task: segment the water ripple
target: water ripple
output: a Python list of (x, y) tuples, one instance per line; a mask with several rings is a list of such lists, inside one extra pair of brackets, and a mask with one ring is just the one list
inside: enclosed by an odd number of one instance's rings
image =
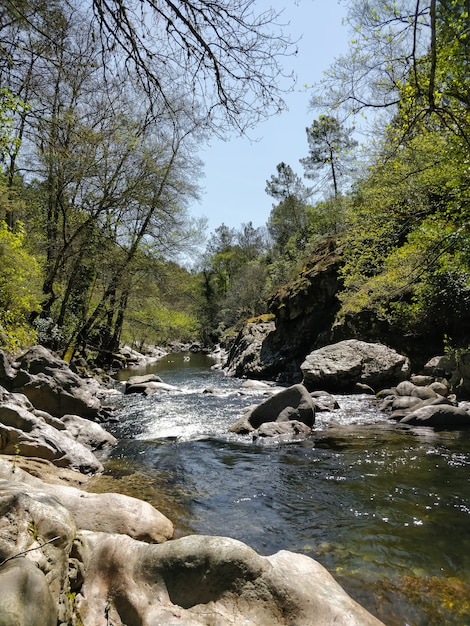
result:
[[(241, 381), (204, 371), (189, 380), (176, 371), (162, 377), (166, 382), (177, 385), (182, 391), (144, 397), (126, 396), (121, 399), (115, 433), (121, 440), (115, 451), (116, 457), (128, 457), (148, 468), (145, 476), (163, 475), (167, 484), (174, 487), (175, 510), (185, 510), (184, 527), (196, 533), (222, 534), (243, 540), (264, 555), (283, 549), (306, 553), (322, 562), (360, 603), (383, 619), (388, 626), (442, 626), (462, 626), (470, 623), (470, 607), (467, 600), (470, 583), (470, 449), (468, 432), (438, 433), (426, 428), (401, 429), (379, 412), (372, 396), (336, 396), (340, 409), (317, 414), (314, 435), (294, 445), (277, 444), (269, 446), (254, 444), (251, 437), (228, 434), (228, 430), (248, 406), (266, 399), (266, 391), (243, 390)], [(426, 592), (426, 583), (434, 592)]]

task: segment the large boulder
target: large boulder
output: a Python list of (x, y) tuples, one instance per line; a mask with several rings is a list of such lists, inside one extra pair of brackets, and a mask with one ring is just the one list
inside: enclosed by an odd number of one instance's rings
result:
[[(145, 542), (142, 538), (150, 537), (161, 522), (145, 511), (146, 505), (130, 498), (132, 506), (127, 506), (124, 496), (111, 502), (101, 495), (91, 494), (63, 485), (46, 483), (22, 470), (14, 463), (0, 458), (0, 625), (52, 626), (57, 623), (90, 625), (173, 624), (192, 626), (214, 624), (225, 626), (250, 622), (254, 626), (277, 625), (318, 626), (333, 623), (338, 626), (381, 626), (380, 622), (348, 596), (323, 567), (309, 557), (284, 551), (264, 558), (240, 541), (222, 537), (192, 536), (159, 544)], [(126, 508), (127, 520), (117, 532), (115, 518)], [(83, 514), (87, 506), (87, 495), (96, 496), (93, 513)], [(161, 539), (169, 538), (169, 526)]]
[(353, 392), (358, 390), (358, 384), (367, 385), (374, 389), (394, 385), (407, 378), (410, 373), (410, 364), (407, 357), (399, 354), (394, 350), (379, 343), (371, 343), (350, 339), (326, 346), (314, 351), (307, 356), (301, 367), (304, 385), (310, 390), (321, 389), (337, 392)]
[[(19, 404), (11, 402), (0, 403), (0, 454), (20, 454), (27, 457), (36, 457), (48, 460), (61, 467), (66, 467), (87, 473), (97, 473), (103, 471), (103, 466), (90, 449), (68, 433), (66, 425), (51, 417), (47, 422), (43, 415), (38, 415)], [(59, 422), (60, 426), (58, 428), (55, 422)]]
[(174, 533), (173, 524), (162, 514), (148, 503), (126, 495), (114, 493), (105, 493), (101, 494), (89, 493), (68, 485), (46, 483), (19, 468), (0, 458), (0, 497), (8, 493), (13, 494), (26, 494), (30, 499), (38, 498), (42, 494), (68, 511), (77, 528), (109, 533), (117, 533), (130, 536), (138, 540), (149, 542), (161, 542), (171, 538)]
[(317, 562), (306, 556), (283, 551), (268, 557), (261, 556), (246, 545), (234, 539), (222, 537), (190, 536), (158, 545), (146, 545), (127, 538), (91, 533), (81, 533), (81, 539), (87, 545), (88, 562), (86, 568), (87, 573), (77, 604), (77, 614), (84, 624), (171, 624), (231, 626), (248, 622), (254, 626), (284, 626), (288, 624), (299, 626), (380, 626), (381, 622), (350, 598), (327, 571)]
[(67, 434), (79, 443), (94, 451), (101, 451), (106, 450), (115, 445), (117, 441), (115, 437), (109, 433), (99, 424), (76, 415), (65, 415), (59, 420), (65, 427)]
[(79, 528), (101, 532), (125, 535), (131, 536), (137, 540), (152, 543), (160, 543), (172, 538), (174, 534), (174, 527), (170, 520), (147, 502), (123, 494), (113, 493), (88, 493), (67, 485), (54, 485), (51, 490), (59, 501), (71, 514)]
[(470, 428), (470, 414), (462, 408), (446, 404), (438, 404), (423, 406), (409, 413), (399, 421), (399, 424), (404, 424), (416, 426), (424, 426), (448, 430), (458, 430), (466, 428)]
[(68, 414), (74, 414), (91, 419), (98, 419), (100, 414), (100, 401), (97, 395), (98, 387), (91, 381), (86, 381), (71, 369), (67, 363), (41, 346), (35, 346), (21, 355), (15, 364), (16, 373), (11, 383), (11, 390), (25, 394), (35, 407), (58, 417)]
[(233, 432), (241, 434), (255, 431), (263, 424), (267, 422), (285, 422), (293, 420), (301, 422), (311, 428), (315, 421), (315, 404), (311, 396), (303, 384), (296, 384), (281, 391), (273, 395), (259, 405), (251, 408), (230, 428), (230, 432)]
[(1, 469), (0, 490), (0, 615), (4, 616), (5, 624), (46, 625), (66, 622), (71, 613), (67, 609), (67, 595), (70, 591), (69, 578), (69, 557), (77, 530), (72, 516), (58, 501), (52, 493), (37, 488), (33, 488), (16, 480), (22, 471), (0, 459)]

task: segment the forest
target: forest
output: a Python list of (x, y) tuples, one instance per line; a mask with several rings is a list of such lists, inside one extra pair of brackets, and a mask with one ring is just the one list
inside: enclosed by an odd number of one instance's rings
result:
[(188, 203), (197, 196), (203, 165), (195, 155), (207, 137), (241, 133), (281, 110), (291, 77), (283, 75), (282, 61), (294, 48), (275, 10), (260, 11), (252, 0), (206, 2), (161, 0), (90, 0), (89, 4), (69, 0), (5, 0), (0, 10), (0, 261), (0, 347), (12, 352), (38, 341), (69, 359), (89, 351), (104, 363), (123, 341), (141, 349), (146, 344), (199, 341), (208, 346), (236, 332), (247, 319), (268, 314), (271, 295), (296, 279), (325, 240), (333, 240), (342, 253), (339, 321), (364, 314), (406, 332), (420, 333), (437, 328), (444, 346), (467, 347), (470, 328), (470, 0), (348, 1), (349, 49), (326, 70), (324, 80), (310, 90), (311, 126), (298, 132), (305, 133), (305, 157), (297, 164), (279, 163), (265, 187), (272, 200), (272, 211), (264, 228), (242, 223), (237, 230), (223, 224), (207, 237), (204, 224), (188, 215)]

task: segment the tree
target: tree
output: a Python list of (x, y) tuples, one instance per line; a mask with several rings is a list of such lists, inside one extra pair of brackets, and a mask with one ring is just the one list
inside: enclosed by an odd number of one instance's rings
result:
[(213, 340), (217, 340), (225, 329), (234, 325), (241, 319), (263, 312), (264, 292), (266, 273), (264, 258), (266, 250), (265, 234), (262, 228), (255, 229), (250, 221), (248, 224), (242, 224), (239, 230), (222, 225), (215, 230), (208, 242), (203, 260), (202, 272), (203, 282), (202, 287), (204, 302), (201, 308), (202, 325), (204, 334)]
[(269, 216), (267, 228), (275, 244), (278, 254), (282, 256), (290, 238), (295, 238), (297, 244), (305, 245), (308, 234), (308, 209), (307, 201), (312, 191), (305, 186), (300, 178), (289, 165), (282, 162), (276, 166), (277, 175), (272, 175), (270, 180), (266, 182), (266, 193), (279, 201), (273, 208)]
[(468, 150), (465, 143), (444, 127), (430, 128), (423, 123), (399, 150), (392, 151), (389, 144), (397, 138), (393, 129), (383, 138), (385, 157), (370, 168), (368, 177), (357, 184), (342, 241), (345, 251), (343, 272), (344, 289), (340, 297), (342, 302), (341, 317), (346, 318), (364, 312), (392, 326), (399, 333), (411, 335), (434, 334), (443, 342), (444, 336), (465, 335), (470, 327), (468, 312), (470, 299), (470, 239), (468, 233), (468, 222), (470, 211), (467, 169)]
[[(34, 174), (38, 214), (32, 222), (42, 234), (41, 247), (44, 251), (43, 315), (59, 328), (62, 335), (60, 348), (83, 346), (93, 337), (93, 342), (109, 350), (116, 346), (122, 330), (125, 313), (140, 269), (141, 254), (163, 258), (191, 245), (197, 232), (196, 224), (186, 215), (187, 198), (195, 196), (199, 163), (193, 156), (200, 132), (186, 114), (180, 98), (170, 112), (166, 103), (150, 102), (135, 90), (135, 83), (112, 76), (88, 22), (78, 10), (65, 6), (39, 28), (25, 33), (23, 51), (16, 49), (18, 65), (10, 79), (17, 91), (29, 92), (32, 102), (22, 130), (27, 149), (17, 164), (27, 164), (30, 175)], [(105, 347), (103, 338), (106, 334), (109, 340)]]
[(170, 261), (156, 260), (150, 257), (141, 257), (141, 271), (134, 275), (132, 292), (129, 297), (128, 308), (122, 331), (122, 340), (141, 349), (145, 345), (160, 345), (177, 340), (187, 342), (199, 339), (200, 323), (196, 315), (200, 304), (199, 295), (200, 280), (197, 274), (189, 272), (180, 266)]
[[(28, 252), (25, 242), (25, 233), (20, 227), (13, 233), (4, 220), (0, 220), (0, 261), (2, 269), (0, 276), (0, 347), (15, 351), (27, 345), (34, 340), (34, 333), (29, 322), (30, 315), (39, 311), (39, 290), (40, 274), (38, 261)], [(9, 191), (1, 184), (0, 189), (0, 201), (3, 197), (3, 194)]]
[(207, 244), (203, 262), (208, 281), (212, 284), (212, 288), (210, 289), (211, 297), (216, 299), (218, 302), (225, 297), (234, 279), (247, 261), (252, 255), (252, 249), (249, 245), (244, 251), (239, 244), (240, 236), (243, 238), (247, 231), (246, 226), (243, 233), (237, 233), (236, 229), (227, 227), (224, 223), (215, 230)]
[(470, 41), (468, 36), (469, 8), (468, 0), (457, 1), (417, 0), (378, 1), (372, 4), (369, 0), (353, 0), (350, 4), (348, 22), (353, 33), (348, 53), (337, 58), (316, 90), (311, 106), (332, 110), (340, 110), (347, 115), (354, 115), (367, 110), (377, 113), (387, 113), (386, 122), (400, 110), (402, 120), (401, 131), (401, 141), (414, 132), (415, 125), (427, 118), (433, 118), (461, 137), (470, 145), (466, 119), (469, 104), (468, 91), (465, 86), (468, 81), (468, 65), (470, 58)]
[(27, 105), (16, 96), (15, 97), (7, 87), (0, 89), (0, 164), (5, 162), (10, 154), (17, 154), (20, 146), (20, 139), (14, 135), (15, 126), (14, 125), (14, 114), (27, 108)]
[(209, 238), (206, 247), (206, 255), (212, 256), (226, 252), (235, 244), (236, 238), (236, 230), (222, 223), (219, 227), (216, 228)]
[(142, 248), (149, 253), (165, 257), (170, 251), (174, 254), (181, 242), (187, 242), (191, 234), (188, 229), (192, 222), (186, 216), (185, 201), (191, 189), (184, 176), (184, 171), (189, 169), (193, 163), (187, 142), (189, 135), (184, 129), (172, 128), (170, 134), (166, 136), (163, 144), (151, 133), (148, 138), (131, 157), (131, 163), (137, 166), (138, 172), (132, 169), (132, 174), (126, 183), (129, 187), (126, 191), (126, 203), (122, 215), (126, 224), (126, 232), (120, 233), (120, 221), (113, 222), (113, 227), (121, 253), (103, 283), (103, 291), (96, 304), (76, 332), (76, 337), (79, 344), (85, 342), (90, 331), (103, 316), (110, 305), (113, 310), (113, 304), (118, 290), (126, 273), (132, 270), (134, 262)]
[(266, 266), (260, 259), (249, 261), (243, 265), (242, 269), (235, 277), (220, 306), (219, 319), (224, 328), (234, 327), (250, 318), (266, 313)]
[(138, 11), (131, 0), (93, 0), (93, 8), (99, 24), (103, 44), (106, 50), (115, 45), (125, 52), (144, 86), (151, 90), (156, 90), (171, 106), (175, 93), (185, 93), (203, 116), (208, 114), (213, 127), (220, 127), (224, 119), (242, 131), (270, 113), (277, 113), (284, 105), (276, 85), (282, 74), (280, 59), (293, 48), (282, 32), (278, 13), (270, 8), (256, 14), (253, 0), (218, 0), (211, 2), (196, 2), (192, 0), (162, 0), (145, 0)]
[(13, 200), (14, 193), (12, 189), (15, 177), (15, 169), (14, 165), (21, 145), (21, 135), (18, 136), (15, 132), (15, 116), (19, 115), (24, 116), (29, 107), (22, 101), (17, 96), (13, 96), (11, 92), (7, 87), (0, 90), (0, 173), (4, 173), (8, 190), (8, 194), (2, 193), (2, 208), (3, 218), (11, 229), (14, 229), (16, 222), (16, 215), (20, 206), (18, 202)]
[[(13, 138), (22, 148), (19, 154), (8, 145), (8, 175), (11, 183), (19, 170), (25, 175), (34, 204), (29, 205), (31, 242), (37, 242), (44, 270), (43, 289), (43, 313), (50, 327), (59, 327), (60, 349), (70, 346), (69, 355), (91, 338), (102, 346), (105, 334), (109, 338), (108, 347), (115, 346), (124, 326), (124, 317), (142, 273), (142, 258), (165, 259), (193, 241), (199, 227), (186, 217), (187, 199), (196, 195), (199, 163), (193, 156), (209, 130), (222, 134), (234, 128), (241, 132), (283, 107), (284, 78), (280, 61), (293, 50), (279, 23), (279, 14), (271, 9), (256, 13), (252, 0), (197, 2), (189, 0), (145, 0), (139, 4), (129, 0), (93, 1), (85, 5), (75, 0), (52, 0), (48, 4), (35, 0), (5, 1), (0, 9), (0, 81), (14, 97), (30, 106), (14, 110)], [(232, 275), (260, 242), (254, 228), (247, 226), (232, 250), (218, 254), (218, 278), (232, 280)], [(10, 214), (12, 225), (19, 216)]]
[[(37, 33), (50, 31), (59, 12), (81, 8), (91, 26), (103, 54), (114, 62), (107, 76), (117, 72), (122, 80), (127, 72), (152, 99), (166, 104), (168, 112), (175, 110), (175, 102), (179, 99), (185, 103), (186, 115), (199, 124), (205, 121), (220, 134), (229, 126), (243, 131), (267, 116), (278, 112), (285, 106), (281, 94), (292, 85), (291, 77), (284, 76), (281, 64), (283, 57), (295, 52), (295, 47), (284, 34), (280, 14), (270, 8), (256, 13), (253, 0), (218, 0), (211, 2), (200, 2), (193, 0), (147, 0), (137, 3), (132, 0), (91, 0), (89, 11), (77, 0), (56, 0), (46, 5), (39, 0), (6, 1), (2, 7), (2, 23)], [(8, 37), (7, 52), (11, 57), (16, 50), (17, 39)], [(286, 78), (290, 80), (286, 86), (280, 85)]]
[(337, 199), (339, 192), (339, 178), (347, 173), (345, 167), (351, 156), (350, 151), (357, 146), (357, 142), (352, 138), (353, 128), (344, 128), (336, 118), (328, 115), (320, 115), (318, 120), (314, 120), (312, 126), (306, 129), (309, 152), (308, 157), (299, 160), (304, 167), (306, 178), (315, 179), (318, 172), (327, 169), (333, 184), (334, 195)]
[(294, 172), (290, 166), (283, 162), (276, 165), (277, 175), (272, 175), (270, 180), (266, 182), (266, 193), (279, 201), (285, 200), (290, 197), (295, 197), (304, 202), (306, 202), (310, 195), (312, 190), (306, 187), (299, 176)]
[(247, 262), (252, 261), (262, 256), (267, 250), (267, 237), (265, 228), (255, 228), (251, 221), (245, 224), (241, 224), (240, 230), (236, 233), (236, 239), (244, 258)]

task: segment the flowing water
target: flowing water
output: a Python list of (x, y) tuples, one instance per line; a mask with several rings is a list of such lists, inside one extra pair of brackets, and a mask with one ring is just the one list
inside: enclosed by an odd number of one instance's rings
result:
[[(249, 435), (241, 436), (226, 432), (247, 406), (264, 401), (264, 392), (241, 389), (241, 381), (211, 370), (208, 356), (175, 354), (164, 357), (152, 370), (180, 390), (147, 396), (128, 395), (118, 399), (118, 421), (111, 429), (120, 441), (106, 467), (118, 489), (152, 502), (175, 523), (177, 536), (192, 533), (229, 536), (241, 540), (265, 556), (282, 549), (304, 553), (321, 562), (356, 600), (389, 626), (470, 626), (470, 433), (398, 428), (377, 410), (373, 396), (337, 396), (339, 410), (317, 414), (314, 436), (298, 443), (254, 443)], [(132, 370), (120, 376), (143, 373)]]

